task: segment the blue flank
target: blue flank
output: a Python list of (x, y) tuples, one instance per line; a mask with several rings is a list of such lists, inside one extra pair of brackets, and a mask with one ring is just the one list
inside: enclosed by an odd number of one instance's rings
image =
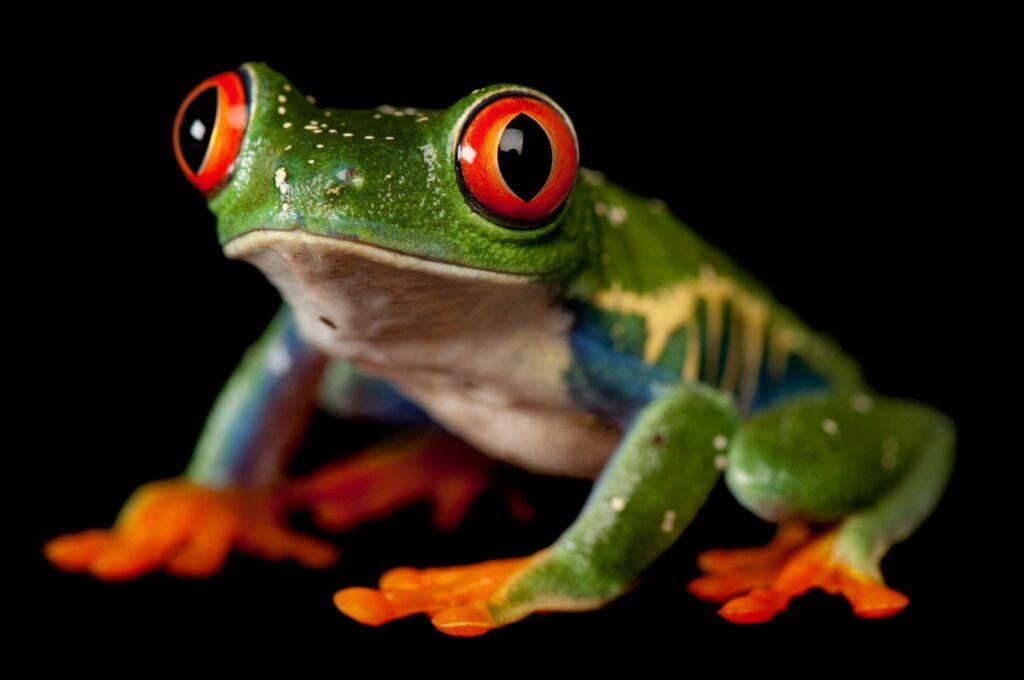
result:
[[(674, 333), (657, 363), (650, 365), (643, 361), (643, 324), (641, 319), (605, 311), (584, 303), (573, 305), (575, 322), (569, 336), (573, 359), (566, 376), (571, 396), (580, 407), (626, 428), (640, 410), (667, 387), (683, 382), (681, 375), (686, 353), (685, 331)], [(766, 408), (785, 398), (802, 394), (826, 391), (831, 385), (826, 378), (812, 369), (798, 354), (792, 354), (788, 358), (783, 376), (775, 379), (767, 374), (767, 361), (763, 361), (751, 408), (751, 413)], [(724, 370), (732, 316), (726, 312), (723, 319), (722, 340), (715, 380), (719, 380)], [(705, 317), (699, 314), (700, 347), (706, 346)], [(614, 337), (610, 329), (619, 326), (619, 337)]]

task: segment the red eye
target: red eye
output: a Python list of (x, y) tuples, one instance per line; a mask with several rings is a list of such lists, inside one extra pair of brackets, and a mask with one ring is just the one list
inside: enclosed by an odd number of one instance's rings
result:
[(463, 127), (457, 153), (457, 166), (464, 194), (472, 205), (505, 225), (521, 228), (533, 226), (554, 214), (566, 200), (574, 184), (577, 168), (577, 150), (574, 132), (562, 114), (544, 101), (526, 94), (509, 94), (485, 103), (473, 113)]
[(192, 90), (185, 99), (176, 115), (173, 140), (176, 158), (183, 173), (201, 191), (208, 194), (228, 177), (239, 152), (246, 127), (248, 115), (245, 89), (242, 79), (236, 72), (226, 72), (208, 79)]

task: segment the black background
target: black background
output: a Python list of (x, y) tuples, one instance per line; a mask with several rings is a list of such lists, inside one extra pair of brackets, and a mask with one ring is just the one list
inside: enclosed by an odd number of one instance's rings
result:
[[(969, 411), (974, 395), (964, 386), (970, 363), (985, 361), (965, 339), (972, 296), (964, 282), (972, 226), (962, 212), (960, 107), (973, 96), (955, 44), (875, 31), (848, 36), (765, 35), (755, 42), (725, 26), (711, 37), (698, 26), (658, 30), (656, 17), (636, 27), (607, 19), (599, 31), (512, 27), (491, 39), (468, 17), (452, 21), (447, 33), (389, 27), (389, 17), (376, 15), (328, 25), (306, 35), (282, 19), (252, 29), (226, 28), (160, 41), (145, 30), (86, 32), (35, 45), (38, 64), (68, 54), (59, 67), (39, 67), (23, 86), (34, 102), (12, 143), (25, 147), (14, 192), (34, 199), (23, 217), (39, 229), (13, 258), (36, 262), (35, 275), (19, 275), (13, 309), (33, 322), (27, 338), (40, 357), (23, 392), (32, 445), (23, 515), (30, 518), (31, 621), (48, 640), (143, 644), (171, 655), (200, 643), (302, 654), (312, 649), (359, 651), (427, 646), (441, 654), (472, 649), (504, 654), (546, 643), (587, 656), (626, 639), (638, 651), (686, 638), (735, 644), (813, 639), (870, 647), (964, 625), (978, 604), (961, 585), (973, 527), (963, 519), (979, 457)], [(887, 579), (913, 602), (894, 620), (855, 621), (842, 600), (812, 593), (767, 627), (734, 628), (684, 592), (699, 549), (767, 540), (771, 528), (744, 513), (720, 486), (691, 529), (634, 592), (597, 613), (538, 617), (473, 642), (444, 639), (422, 617), (369, 630), (335, 612), (329, 597), (339, 586), (366, 585), (391, 566), (458, 563), (530, 552), (547, 544), (573, 519), (588, 485), (506, 471), (502, 479), (522, 488), (540, 515), (528, 526), (509, 520), (497, 492), (482, 497), (464, 526), (452, 535), (433, 534), (423, 507), (337, 538), (344, 557), (337, 567), (320, 572), (233, 556), (223, 573), (208, 581), (180, 581), (160, 575), (117, 586), (52, 571), (39, 556), (44, 540), (62, 532), (108, 525), (133, 487), (181, 472), (217, 390), (274, 311), (278, 296), (254, 268), (223, 259), (203, 200), (179, 173), (170, 148), (171, 123), (180, 100), (198, 81), (250, 59), (267, 61), (323, 105), (364, 109), (381, 103), (443, 108), (476, 87), (499, 81), (527, 84), (548, 93), (571, 114), (579, 135), (583, 162), (636, 192), (662, 198), (702, 236), (733, 255), (812, 325), (830, 333), (863, 362), (871, 384), (882, 392), (925, 400), (953, 416), (961, 427), (958, 465), (951, 488), (935, 516), (885, 560)], [(354, 429), (320, 418), (296, 465), (305, 469), (381, 434), (376, 428)]]

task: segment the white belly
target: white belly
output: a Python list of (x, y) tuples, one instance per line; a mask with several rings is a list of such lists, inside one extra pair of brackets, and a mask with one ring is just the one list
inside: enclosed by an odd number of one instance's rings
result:
[(245, 259), (259, 267), (292, 307), (302, 336), (327, 353), (351, 362), (364, 372), (385, 379), (426, 410), (438, 423), (488, 455), (538, 472), (585, 477), (596, 477), (617, 444), (621, 433), (575, 406), (562, 379), (572, 359), (567, 337), (573, 319), (556, 304), (552, 288), (516, 277), (419, 260), (352, 242), (291, 231), (251, 233), (229, 243), (228, 255)]
[(601, 470), (617, 444), (621, 434), (594, 417), (568, 405), (547, 405), (523, 403), (513, 396), (450, 376), (412, 373), (408, 375), (383, 376), (427, 411), (433, 418), (447, 429), (478, 449), (500, 460), (540, 473), (595, 478)]

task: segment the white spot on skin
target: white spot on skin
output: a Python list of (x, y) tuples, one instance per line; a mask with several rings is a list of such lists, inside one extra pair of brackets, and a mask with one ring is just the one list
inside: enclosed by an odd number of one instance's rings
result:
[(291, 92), (292, 90), (292, 86), (289, 84), (284, 84), (283, 89), (287, 92)]
[(288, 212), (288, 211), (292, 209), (292, 207), (291, 203), (286, 202), (281, 204), (281, 214), (285, 216)]
[(324, 144), (320, 143), (316, 145), (317, 150), (318, 149), (322, 149), (324, 148)]
[(723, 434), (719, 434), (714, 437), (712, 442), (713, 446), (716, 451), (725, 451), (728, 445), (729, 441), (727, 436)]
[(290, 354), (285, 346), (281, 342), (273, 344), (267, 354), (267, 369), (274, 375), (280, 375), (285, 373), (292, 367), (292, 359)]
[(856, 393), (851, 396), (851, 407), (856, 411), (860, 413), (868, 413), (873, 409), (874, 405), (873, 400), (867, 394), (861, 393)]
[(324, 114), (325, 117), (330, 117), (332, 116), (332, 112), (330, 111), (325, 111)]
[(839, 432), (839, 427), (836, 421), (832, 419), (828, 418), (823, 420), (821, 426), (824, 432), (832, 436), (836, 436)]
[(565, 545), (565, 549), (570, 552), (575, 551), (576, 547), (576, 546), (575, 542), (571, 541), (567, 541)]
[(320, 134), (324, 131), (321, 129), (316, 129), (312, 131), (315, 134)]
[(307, 101), (311, 104), (316, 104), (316, 99), (311, 95), (306, 95), (306, 97)]
[(284, 95), (278, 95), (277, 99), (279, 103), (283, 103), (282, 104), (287, 102), (287, 97)]
[(676, 511), (666, 509), (661, 526), (661, 530), (665, 533), (670, 533), (673, 531), (677, 517)]
[(287, 111), (285, 107), (283, 106), (279, 106), (277, 110), (277, 111), (280, 115), (284, 115)]
[(293, 147), (293, 145), (289, 144), (284, 149), (284, 151), (288, 151), (292, 149)]
[(286, 122), (282, 125), (284, 129), (288, 129), (292, 127), (293, 124), (290, 122)]
[(592, 186), (598, 186), (604, 183), (605, 179), (603, 173), (593, 170), (585, 168), (581, 168), (580, 170), (582, 177), (586, 183)]
[(306, 162), (311, 165), (315, 164), (315, 159), (310, 159)]
[(354, 135), (353, 133), (349, 132), (344, 132), (346, 133), (342, 133), (343, 137), (353, 137)]
[(311, 123), (303, 127), (303, 129), (308, 130), (315, 130), (319, 129), (317, 125)]
[(372, 117), (375, 119), (380, 119), (382, 118), (382, 114), (378, 113), (377, 113)]
[(420, 123), (427, 121), (430, 118), (427, 116), (421, 116), (415, 120), (415, 122)]
[(608, 213), (608, 217), (610, 224), (614, 227), (619, 227), (624, 224), (628, 216), (628, 214), (625, 208), (621, 206), (612, 206)]
[(331, 134), (337, 134), (337, 130), (335, 129), (330, 129), (327, 131)]
[(432, 144), (428, 143), (420, 147), (425, 165), (427, 166), (427, 177), (426, 179), (427, 185), (433, 184), (437, 179), (436, 169), (437, 163), (437, 154), (436, 150)]
[(392, 174), (390, 173), (389, 173), (384, 176), (384, 179), (390, 179), (392, 178)]
[(898, 461), (897, 455), (899, 451), (899, 443), (894, 437), (886, 437), (882, 442), (882, 451), (881, 464), (884, 470), (892, 470), (896, 465)]
[(601, 201), (597, 201), (594, 205), (594, 209), (596, 214), (602, 216), (607, 215), (607, 205)]
[(622, 512), (626, 505), (626, 501), (622, 498), (617, 496), (611, 498), (609, 502), (611, 509), (616, 512)]
[(366, 135), (365, 134), (364, 139), (368, 140), (372, 140), (376, 138), (372, 135)]
[(724, 471), (728, 466), (728, 459), (726, 455), (722, 454), (719, 454), (715, 456), (713, 463), (715, 468), (719, 472)]
[(290, 188), (287, 182), (287, 169), (284, 167), (278, 167), (274, 174), (274, 182), (282, 198), (284, 198), (288, 195)]
[(393, 140), (396, 138), (392, 136), (385, 136), (384, 139), (387, 140)]

